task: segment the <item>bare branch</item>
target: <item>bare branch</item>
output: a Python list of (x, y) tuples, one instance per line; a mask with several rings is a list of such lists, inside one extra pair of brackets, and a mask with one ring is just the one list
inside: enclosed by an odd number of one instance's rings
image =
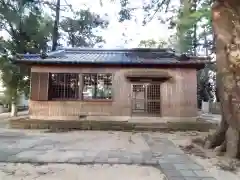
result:
[(172, 0), (162, 0), (162, 2), (160, 3), (158, 2), (157, 6), (154, 13), (153, 14), (146, 23), (146, 19), (144, 19), (144, 23), (145, 21), (144, 25), (145, 25), (151, 22), (159, 11), (160, 11), (163, 6), (166, 5), (165, 13), (166, 12), (167, 12), (169, 5), (171, 1)]
[(74, 14), (74, 11), (71, 4), (69, 5), (67, 1), (68, 0), (64, 0), (66, 4)]

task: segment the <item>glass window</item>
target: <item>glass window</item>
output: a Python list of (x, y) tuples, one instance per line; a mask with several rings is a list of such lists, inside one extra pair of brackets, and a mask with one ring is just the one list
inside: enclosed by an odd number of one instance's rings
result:
[(83, 86), (84, 84), (83, 91), (83, 95), (82, 93), (83, 99), (112, 99), (112, 74), (83, 74)]
[(49, 99), (78, 99), (79, 97), (79, 74), (73, 73), (75, 74), (69, 73), (52, 73), (50, 74), (49, 85)]

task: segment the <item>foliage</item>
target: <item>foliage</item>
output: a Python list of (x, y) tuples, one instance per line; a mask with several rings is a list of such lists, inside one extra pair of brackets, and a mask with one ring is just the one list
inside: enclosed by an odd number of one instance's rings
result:
[(18, 1), (16, 0), (12, 1), (0, 0), (0, 27), (4, 30), (10, 35), (11, 39), (8, 43), (7, 49), (14, 53), (35, 53), (45, 49), (46, 47), (52, 24), (51, 18), (42, 16), (42, 14), (39, 6), (35, 0), (22, 0)]
[[(207, 43), (204, 39), (212, 33), (211, 26), (208, 26), (211, 24), (210, 17), (211, 19), (210, 9), (210, 5), (207, 1), (209, 0), (196, 0), (192, 1), (184, 0), (175, 19), (173, 17), (171, 24), (176, 26), (179, 40), (180, 48), (180, 52), (196, 55), (197, 49), (198, 47), (203, 45), (206, 49), (210, 47), (206, 47)], [(205, 31), (200, 34), (197, 33), (200, 31), (200, 28), (210, 28), (207, 32)], [(201, 40), (204, 40), (203, 44), (202, 45)]]
[(4, 94), (7, 102), (9, 102), (9, 103), (13, 101), (16, 103), (19, 95), (24, 92), (24, 88), (28, 86), (28, 80), (24, 80), (23, 77), (24, 72), (22, 72), (22, 68), (20, 68), (12, 63), (10, 58), (9, 58), (5, 55), (0, 57), (0, 63), (1, 77), (3, 85), (5, 88)]
[(92, 47), (97, 44), (103, 42), (102, 36), (97, 35), (93, 32), (98, 28), (105, 28), (108, 26), (108, 22), (100, 18), (99, 15), (93, 13), (88, 10), (80, 10), (74, 14), (74, 18), (65, 17), (60, 23), (60, 25), (63, 31), (67, 33), (67, 36), (68, 44), (72, 46), (73, 47)]
[[(160, 0), (142, 1), (143, 6), (137, 8), (133, 7), (133, 2), (131, 5), (129, 0), (120, 0), (121, 8), (119, 15), (119, 20), (120, 22), (131, 19), (133, 15), (133, 11), (140, 8), (144, 11), (145, 17), (143, 20), (143, 25), (145, 25), (155, 18), (159, 19), (159, 22), (164, 23), (168, 23), (170, 29), (177, 28), (177, 33), (178, 45), (176, 50), (181, 53), (195, 54), (197, 48), (207, 48), (211, 50), (213, 45), (212, 38), (205, 38), (211, 36), (212, 32), (211, 23), (211, 12), (210, 8), (211, 6), (212, 0), (180, 0), (180, 7), (174, 5), (175, 0)], [(159, 12), (169, 12), (163, 16)], [(199, 27), (203, 28), (205, 30), (201, 33)]]
[[(185, 53), (192, 55), (197, 55), (198, 48), (205, 49), (205, 55), (208, 56), (213, 49), (211, 21), (211, 12), (210, 8), (211, 2), (208, 0), (198, 0), (192, 1), (184, 0), (180, 8), (177, 16), (175, 20), (172, 19), (172, 24), (175, 24), (177, 31), (178, 41), (180, 49), (180, 52)], [(210, 83), (209, 72), (214, 71), (214, 66), (205, 65), (207, 66), (203, 69), (198, 71), (197, 76), (198, 103), (198, 106), (200, 109), (202, 101), (211, 101), (215, 98), (216, 92), (216, 86), (213, 86), (213, 84), (216, 84), (216, 79), (212, 79), (215, 83)], [(199, 31), (203, 31), (200, 34)]]
[(0, 25), (1, 29), (7, 31), (11, 39), (5, 40), (1, 39), (0, 49), (2, 53), (0, 59), (0, 66), (1, 76), (3, 83), (4, 87), (6, 88), (5, 95), (11, 102), (15, 104), (17, 100), (18, 95), (23, 92), (28, 93), (29, 91), (29, 78), (25, 78), (29, 76), (29, 71), (26, 67), (18, 66), (12, 63), (12, 59), (16, 57), (17, 54), (28, 53), (39, 53), (42, 51), (46, 51), (47, 45), (51, 34), (52, 28), (52, 22), (51, 18), (43, 15), (40, 8), (39, 1), (35, 0), (14, 0), (10, 1), (6, 0), (0, 0)]
[[(31, 0), (0, 0), (0, 30), (6, 31), (10, 37), (7, 41), (0, 37), (0, 66), (1, 76), (5, 90), (5, 97), (12, 103), (16, 103), (18, 95), (24, 92), (28, 97), (29, 89), (29, 69), (12, 63), (12, 59), (17, 57), (18, 54), (31, 53), (43, 53), (47, 51), (48, 47), (48, 42), (52, 39), (53, 25), (53, 21), (51, 17), (42, 13), (43, 5), (47, 5), (54, 9), (57, 7), (47, 1)], [(73, 46), (86, 46), (90, 47), (99, 42), (103, 42), (102, 37), (95, 34), (94, 31), (98, 28), (107, 28), (108, 22), (103, 20), (97, 15), (92, 13), (88, 10), (82, 10), (75, 13), (75, 18), (67, 18), (63, 19), (60, 25), (63, 30), (68, 33), (69, 44)]]
[(119, 14), (119, 22), (122, 22), (126, 20), (130, 20), (132, 16), (131, 12), (135, 9), (133, 9), (129, 8), (129, 4), (130, 6), (129, 0), (120, 0), (121, 9), (118, 14)]
[(161, 39), (157, 41), (153, 39), (149, 39), (145, 40), (141, 40), (139, 44), (139, 47), (150, 48), (167, 48), (168, 44), (166, 41), (162, 40)]

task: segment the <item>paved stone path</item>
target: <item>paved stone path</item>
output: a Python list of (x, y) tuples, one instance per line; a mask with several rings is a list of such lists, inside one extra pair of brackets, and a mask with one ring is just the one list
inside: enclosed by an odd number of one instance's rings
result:
[(124, 164), (152, 166), (160, 170), (167, 176), (168, 180), (216, 180), (202, 168), (202, 167), (195, 163), (169, 140), (165, 138), (158, 137), (150, 133), (135, 133), (113, 132), (104, 132), (88, 131), (61, 133), (27, 133), (24, 131), (18, 131), (0, 130), (0, 140), (1, 144), (0, 149), (0, 162), (13, 163), (61, 163), (84, 164)]

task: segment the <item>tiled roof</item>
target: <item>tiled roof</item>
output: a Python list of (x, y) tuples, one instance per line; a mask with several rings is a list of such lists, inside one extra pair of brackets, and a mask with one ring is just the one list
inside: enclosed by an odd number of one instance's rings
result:
[(190, 58), (185, 58), (184, 60), (180, 60), (178, 56), (173, 52), (168, 49), (114, 49), (110, 50), (102, 49), (90, 49), (73, 48), (60, 50), (54, 52), (48, 53), (46, 58), (42, 58), (40, 54), (27, 54), (21, 55), (21, 57), (16, 60), (17, 62), (28, 63), (33, 63), (56, 64), (90, 64), (88, 63), (95, 64), (182, 64), (183, 62), (187, 64), (206, 63), (206, 61), (198, 60), (187, 60)]

